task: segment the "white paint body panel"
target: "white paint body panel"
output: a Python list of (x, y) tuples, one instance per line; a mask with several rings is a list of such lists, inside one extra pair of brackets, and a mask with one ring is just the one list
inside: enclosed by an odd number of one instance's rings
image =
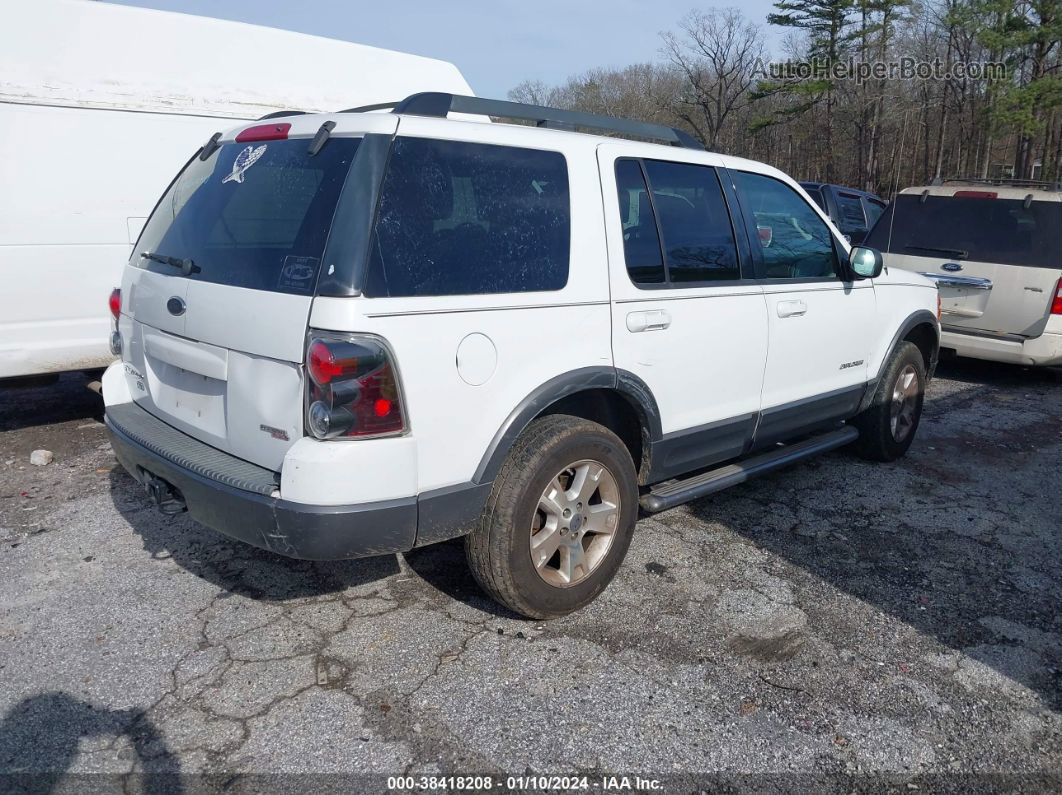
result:
[(311, 438), (300, 438), (285, 454), (280, 490), (284, 500), (315, 505), (342, 505), (373, 502), (409, 497), (418, 493), (418, 473), (417, 440), (408, 436), (351, 443), (322, 442)]
[[(619, 158), (643, 156), (645, 144), (621, 143), (600, 145), (598, 152), (608, 243), (612, 297), (612, 335), (616, 366), (638, 375), (654, 393), (661, 416), (662, 430), (665, 434), (757, 412), (768, 345), (768, 326), (762, 288), (758, 285), (693, 287), (680, 289), (644, 289), (634, 285), (627, 272), (624, 255), (623, 233), (616, 197), (615, 161)], [(674, 149), (651, 156), (718, 167), (723, 163), (718, 155)], [(666, 327), (637, 331), (639, 313), (666, 311), (671, 323)]]
[[(106, 366), (109, 361), (107, 295), (121, 280), (122, 266), (156, 200), (190, 155), (214, 132), (279, 109), (328, 111), (395, 99), (426, 90), (473, 93), (455, 66), (438, 60), (292, 32), (180, 14), (76, 0), (3, 0), (0, 33), (0, 226), (0, 271), (6, 288), (0, 293), (0, 377)], [(170, 53), (194, 53), (194, 57), (165, 57)]]
[(874, 280), (877, 327), (868, 352), (868, 377), (876, 377), (889, 353), (895, 331), (915, 312), (921, 310), (936, 314), (937, 290), (931, 281), (917, 274), (886, 266), (881, 276)]
[[(867, 361), (872, 346), (883, 330), (876, 311), (875, 290), (869, 282), (846, 286), (840, 282), (817, 283), (798, 283), (793, 285), (769, 284), (764, 287), (770, 333), (770, 346), (765, 369), (761, 407), (767, 409), (865, 383), (868, 377)], [(800, 305), (800, 313), (786, 315), (786, 303)]]
[[(560, 374), (590, 366), (611, 366), (608, 268), (601, 211), (601, 191), (594, 154), (598, 139), (532, 128), (404, 117), (399, 124), (399, 134), (530, 147), (561, 152), (568, 162), (571, 205), (570, 271), (567, 285), (559, 291), (514, 294), (397, 298), (316, 298), (309, 323), (315, 329), (372, 333), (385, 338), (396, 356), (412, 435), (416, 440), (418, 483), (420, 492), (470, 481), (492, 439), (516, 406), (543, 383)], [(471, 333), (489, 338), (496, 351), (496, 364), (490, 377), (480, 385), (467, 384), (458, 369), (458, 348)], [(333, 444), (376, 446), (376, 441), (339, 441)]]

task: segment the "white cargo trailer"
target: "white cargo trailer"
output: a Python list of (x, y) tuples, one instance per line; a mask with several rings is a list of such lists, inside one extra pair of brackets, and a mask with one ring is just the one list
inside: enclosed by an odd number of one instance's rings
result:
[(442, 61), (340, 41), (228, 21), (78, 0), (0, 0), (0, 248), (0, 378), (104, 367), (110, 360), (107, 298), (152, 207), (184, 162), (215, 132), (278, 110), (330, 111), (399, 99), (420, 91), (473, 93), (456, 66)]

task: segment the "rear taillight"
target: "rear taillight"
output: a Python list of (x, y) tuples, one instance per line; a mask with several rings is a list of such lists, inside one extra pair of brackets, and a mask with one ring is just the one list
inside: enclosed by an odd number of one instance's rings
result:
[(309, 397), (306, 422), (310, 433), (318, 439), (359, 438), (399, 434), (406, 430), (400, 387), (390, 352), (378, 338), (358, 335), (333, 335), (314, 332), (310, 336), (306, 357)]
[(112, 354), (116, 356), (120, 356), (122, 352), (122, 342), (121, 335), (118, 329), (119, 318), (121, 311), (121, 292), (119, 288), (114, 288), (111, 293), (108, 301), (110, 311), (112, 315), (112, 329), (109, 342), (109, 347)]
[(1062, 279), (1060, 279), (1057, 285), (1051, 307), (1051, 314), (1058, 315), (1062, 315)]

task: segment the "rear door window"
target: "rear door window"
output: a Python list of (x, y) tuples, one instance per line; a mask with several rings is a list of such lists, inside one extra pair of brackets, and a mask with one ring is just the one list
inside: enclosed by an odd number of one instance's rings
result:
[(570, 204), (567, 165), (562, 153), (487, 144), (404, 137), (395, 140), (383, 182), (372, 242), (364, 294), (371, 297), (466, 295), (560, 290), (566, 285), (569, 271), (570, 239)]
[(1038, 267), (1059, 268), (1062, 261), (1062, 202), (1032, 201), (1027, 208), (1023, 201), (993, 198), (937, 196), (902, 194), (893, 201), (865, 243), (884, 252), (909, 255)]
[(652, 286), (668, 283), (683, 286), (741, 279), (740, 270), (732, 223), (715, 168), (707, 166), (666, 161), (621, 159), (615, 163), (619, 206), (624, 238), (624, 253), (629, 276), (636, 285)]
[(756, 226), (756, 237), (762, 257), (761, 278), (776, 279), (816, 279), (837, 277), (837, 260), (829, 227), (804, 199), (788, 185), (774, 178), (750, 172), (732, 171), (744, 208), (751, 214)]
[(652, 160), (645, 160), (644, 165), (652, 191), (653, 204), (660, 222), (668, 281), (675, 283), (692, 283), (740, 279), (736, 245), (730, 217), (715, 169), (708, 166)]
[(227, 143), (205, 161), (193, 158), (163, 196), (145, 227), (134, 251), (134, 265), (168, 275), (182, 275), (181, 269), (141, 255), (146, 254), (193, 262), (187, 278), (232, 286), (289, 293), (311, 294), (315, 289), (321, 259), (342, 186), (361, 139), (335, 137), (314, 156), (309, 155), (306, 139), (277, 140), (251, 144)]
[(616, 164), (616, 176), (619, 206), (623, 233), (625, 261), (630, 279), (636, 284), (660, 284), (665, 282), (665, 274), (656, 219), (640, 163), (635, 160), (619, 160)]
[(840, 227), (847, 229), (867, 229), (867, 222), (859, 195), (843, 192), (837, 192), (837, 200), (841, 220)]

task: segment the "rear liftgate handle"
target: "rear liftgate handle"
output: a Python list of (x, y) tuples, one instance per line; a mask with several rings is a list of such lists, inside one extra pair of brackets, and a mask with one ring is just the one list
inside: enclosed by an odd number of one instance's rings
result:
[(665, 310), (644, 311), (632, 312), (627, 315), (626, 324), (629, 331), (633, 333), (667, 329), (671, 323), (671, 315)]

